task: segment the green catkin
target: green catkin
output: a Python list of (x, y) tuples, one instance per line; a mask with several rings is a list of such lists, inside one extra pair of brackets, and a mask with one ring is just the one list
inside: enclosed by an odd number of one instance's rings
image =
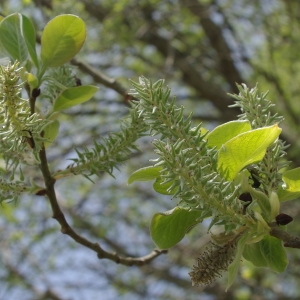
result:
[[(41, 133), (43, 128), (50, 122), (41, 118), (37, 113), (31, 114), (28, 100), (21, 97), (21, 93), (25, 82), (21, 82), (21, 77), (22, 67), (19, 67), (19, 63), (15, 61), (12, 65), (10, 62), (6, 65), (0, 65), (0, 137), (1, 141), (0, 150), (4, 155), (10, 153), (9, 157), (17, 157), (23, 154), (28, 145), (32, 150), (36, 157), (38, 152), (41, 148), (43, 140)], [(18, 161), (12, 159), (10, 163), (18, 164)]]

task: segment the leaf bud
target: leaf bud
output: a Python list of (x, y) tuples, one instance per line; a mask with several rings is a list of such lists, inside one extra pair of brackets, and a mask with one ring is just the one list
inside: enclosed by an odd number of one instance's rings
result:
[(244, 193), (243, 193), (239, 196), (239, 200), (243, 201), (244, 202), (250, 202), (251, 204), (252, 200), (252, 197), (250, 193), (248, 192)]
[(292, 223), (293, 218), (290, 216), (286, 214), (282, 213), (281, 213), (277, 215), (275, 219), (276, 219), (276, 223), (279, 225), (286, 225), (290, 223), (291, 221)]
[(36, 98), (40, 95), (40, 91), (41, 92), (39, 88), (34, 88), (32, 91), (32, 95), (35, 99)]

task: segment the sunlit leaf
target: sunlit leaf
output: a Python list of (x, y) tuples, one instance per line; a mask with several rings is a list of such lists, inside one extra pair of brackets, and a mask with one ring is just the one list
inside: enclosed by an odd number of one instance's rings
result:
[(26, 73), (25, 76), (27, 82), (30, 86), (33, 90), (33, 88), (37, 88), (38, 86), (38, 80), (36, 76), (31, 73)]
[(225, 179), (230, 180), (234, 180), (239, 171), (243, 169), (247, 165), (261, 161), (266, 153), (266, 149), (277, 139), (281, 131), (281, 130), (276, 123), (275, 125), (245, 132), (238, 135), (227, 142), (219, 149), (218, 154), (218, 171)]
[(296, 199), (296, 198), (300, 197), (300, 168), (296, 168), (291, 170), (285, 171), (282, 175), (282, 179), (284, 182), (284, 186), (279, 189), (278, 194), (280, 201), (284, 201)]
[(236, 121), (232, 121), (218, 126), (213, 130), (206, 136), (207, 142), (207, 146), (211, 148), (215, 147), (218, 149), (225, 143), (239, 134), (251, 130), (251, 126), (249, 121), (245, 121), (240, 120)]
[(45, 27), (41, 39), (41, 57), (44, 67), (55, 67), (60, 66), (65, 63), (69, 61), (78, 53), (82, 46), (85, 40), (86, 34), (86, 29), (85, 24), (82, 19), (74, 15), (67, 14), (69, 15), (60, 15), (51, 20)]

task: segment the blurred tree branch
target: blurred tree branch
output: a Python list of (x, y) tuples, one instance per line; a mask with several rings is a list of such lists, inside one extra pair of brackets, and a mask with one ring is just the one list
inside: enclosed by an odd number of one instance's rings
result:
[(240, 71), (236, 68), (236, 63), (233, 58), (233, 54), (231, 49), (230, 49), (222, 31), (222, 28), (212, 21), (210, 13), (212, 6), (210, 5), (202, 5), (199, 1), (193, 0), (182, 0), (180, 1), (183, 6), (188, 8), (191, 13), (198, 17), (199, 22), (203, 29), (213, 48), (217, 53), (219, 68), (220, 72), (223, 74), (224, 78), (229, 84), (232, 91), (237, 92), (236, 83), (244, 83), (245, 79), (241, 75)]

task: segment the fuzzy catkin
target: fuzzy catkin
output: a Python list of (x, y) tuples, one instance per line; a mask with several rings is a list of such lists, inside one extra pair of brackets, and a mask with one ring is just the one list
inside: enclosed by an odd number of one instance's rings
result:
[(193, 286), (198, 285), (207, 285), (213, 282), (217, 278), (221, 277), (223, 272), (227, 270), (229, 265), (233, 262), (236, 252), (236, 243), (230, 243), (226, 245), (221, 246), (210, 242), (209, 246), (206, 249), (197, 260), (197, 264), (193, 266), (192, 270), (189, 274), (191, 278)]

